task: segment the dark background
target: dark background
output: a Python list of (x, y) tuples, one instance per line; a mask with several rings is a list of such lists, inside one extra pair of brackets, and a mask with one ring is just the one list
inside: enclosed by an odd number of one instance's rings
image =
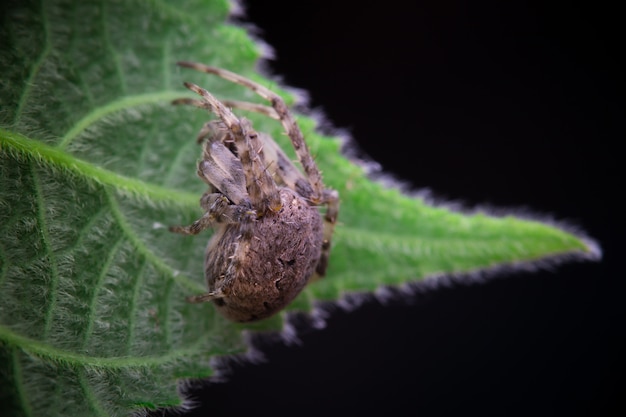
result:
[(600, 3), (461, 1), (390, 2), (282, 0), (269, 2), (250, 1), (243, 21), (257, 26), (257, 35), (274, 48), (276, 58), (264, 66), (289, 85), (309, 90), (312, 108), (321, 109), (335, 127), (347, 129), (363, 152), (413, 189), (430, 188), (436, 197), (461, 201), (468, 207), (486, 203), (495, 207), (521, 207), (578, 225), (599, 242), (605, 254), (601, 263), (568, 263), (543, 272), (510, 274), (481, 285), (455, 285), (433, 291), (418, 289), (413, 297), (405, 297), (384, 306), (373, 298), (350, 313), (335, 308), (322, 331), (300, 326), (301, 345), (289, 346), (268, 338), (254, 341), (269, 361), (260, 364), (232, 363), (227, 381), (199, 384), (191, 393), (201, 405), (187, 416), (318, 415), (480, 415), (525, 416), (626, 415), (624, 273), (618, 268), (623, 232), (623, 180), (619, 178), (624, 153), (616, 148), (624, 139), (624, 69), (619, 62), (624, 52), (618, 11)]

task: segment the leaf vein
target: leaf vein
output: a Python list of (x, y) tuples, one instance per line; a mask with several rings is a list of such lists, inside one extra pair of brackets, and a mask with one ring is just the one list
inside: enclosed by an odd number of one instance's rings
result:
[(26, 81), (24, 90), (17, 105), (14, 120), (14, 126), (18, 125), (23, 112), (24, 107), (30, 95), (31, 91), (34, 86), (34, 80), (38, 74), (44, 62), (50, 53), (52, 45), (51, 45), (48, 19), (45, 10), (45, 6), (46, 0), (41, 0), (42, 21), (43, 29), (45, 36), (45, 42), (41, 54), (36, 61), (32, 68)]
[(75, 123), (72, 127), (61, 139), (57, 146), (60, 149), (64, 149), (85, 130), (108, 115), (117, 112), (144, 105), (152, 104), (152, 105), (170, 101), (177, 98), (180, 98), (183, 92), (165, 90), (163, 91), (132, 95), (127, 95), (119, 99), (98, 107), (92, 110)]
[(146, 171), (145, 167), (146, 167), (149, 151), (152, 150), (153, 146), (151, 143), (151, 140), (156, 137), (157, 129), (156, 125), (152, 124), (150, 127), (150, 131), (146, 133), (146, 139), (142, 142), (140, 151), (138, 157), (136, 158), (137, 162), (136, 164), (135, 175), (138, 177), (141, 173)]
[(113, 61), (115, 65), (116, 73), (118, 77), (121, 89), (121, 94), (125, 95), (127, 91), (127, 84), (121, 64), (120, 55), (117, 51), (113, 45), (110, 38), (110, 34), (108, 28), (109, 26), (107, 21), (109, 17), (109, 11), (107, 6), (108, 4), (106, 0), (101, 0), (100, 4), (101, 10), (101, 24), (104, 41), (105, 46), (113, 57)]
[(89, 235), (92, 227), (98, 222), (103, 215), (107, 207), (103, 205), (98, 208), (98, 210), (91, 215), (88, 221), (82, 228), (76, 239), (75, 239), (73, 243), (62, 251), (59, 252), (59, 255), (61, 255), (72, 252), (80, 247), (85, 237)]
[(158, 256), (147, 247), (137, 235), (126, 220), (114, 196), (109, 191), (104, 191), (107, 197), (114, 217), (118, 223), (123, 232), (128, 238), (131, 243), (139, 253), (146, 257), (155, 267), (158, 270), (173, 280), (182, 287), (190, 291), (196, 292), (200, 292), (204, 291), (203, 287), (189, 278), (178, 273), (172, 269)]
[(0, 128), (0, 150), (3, 150), (3, 146), (7, 146), (23, 157), (43, 161), (50, 165), (69, 171), (89, 181), (114, 187), (118, 190), (130, 193), (158, 203), (174, 204), (178, 206), (184, 206), (190, 210), (197, 210), (197, 195), (163, 187), (136, 179), (127, 177), (74, 157), (56, 148), (26, 137), (20, 134), (6, 130)]
[(11, 349), (11, 358), (15, 384), (15, 389), (16, 389), (18, 398), (24, 412), (25, 416), (29, 417), (33, 415), (31, 404), (27, 401), (27, 397), (24, 391), (24, 382), (21, 363), (19, 359), (19, 352), (16, 346)]
[(134, 335), (136, 316), (138, 308), (138, 300), (144, 275), (146, 271), (147, 262), (147, 258), (144, 256), (141, 266), (137, 272), (134, 277), (133, 292), (130, 305), (130, 309), (128, 317), (128, 331), (127, 344), (126, 349), (127, 355), (130, 355), (133, 341)]
[(104, 283), (104, 279), (111, 266), (120, 247), (124, 240), (123, 234), (121, 234), (117, 240), (111, 247), (108, 256), (97, 279), (94, 286), (89, 305), (89, 310), (87, 324), (84, 335), (83, 346), (83, 350), (86, 350), (88, 341), (92, 334), (95, 321), (96, 302), (100, 291)]
[(172, 62), (171, 51), (171, 45), (168, 36), (162, 43), (162, 55), (161, 63), (163, 75), (163, 87), (165, 91), (171, 89), (171, 73), (170, 68)]
[(168, 184), (172, 179), (174, 175), (176, 167), (178, 167), (182, 159), (187, 153), (189, 147), (196, 146), (195, 141), (188, 141), (182, 146), (178, 148), (178, 150), (172, 159), (172, 162), (166, 172), (164, 178), (163, 184)]
[(90, 384), (85, 375), (85, 369), (78, 369), (78, 379), (79, 385), (86, 398), (91, 409), (95, 414), (97, 416), (105, 417), (109, 415), (101, 406), (100, 402), (97, 398)]
[(0, 339), (13, 346), (19, 347), (22, 350), (48, 361), (57, 363), (63, 362), (73, 367), (87, 367), (107, 369), (123, 369), (131, 367), (141, 367), (152, 368), (197, 354), (201, 354), (204, 348), (201, 346), (206, 340), (200, 337), (192, 343), (187, 344), (185, 348), (173, 349), (163, 355), (141, 356), (121, 356), (107, 357), (91, 356), (63, 350), (44, 343), (38, 340), (32, 339), (16, 333), (3, 325), (0, 325)]
[(33, 160), (30, 164), (31, 174), (33, 178), (37, 211), (37, 220), (40, 227), (40, 231), (44, 250), (49, 260), (51, 275), (49, 293), (49, 303), (46, 309), (44, 323), (43, 339), (47, 338), (51, 329), (53, 313), (57, 302), (57, 290), (59, 279), (58, 267), (56, 257), (52, 250), (51, 240), (49, 234), (45, 211), (44, 193), (37, 169)]
[(173, 287), (173, 280), (167, 280), (166, 286), (165, 293), (163, 297), (163, 315), (166, 319), (162, 321), (163, 334), (165, 335), (165, 346), (171, 346), (172, 337), (171, 330), (169, 325), (170, 321), (169, 319), (170, 315), (171, 307), (170, 299), (171, 299), (170, 295)]

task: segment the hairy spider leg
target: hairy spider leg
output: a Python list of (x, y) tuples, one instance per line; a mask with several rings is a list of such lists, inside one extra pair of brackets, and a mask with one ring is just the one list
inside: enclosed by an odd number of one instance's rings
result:
[[(259, 132), (258, 134), (262, 143), (262, 149), (259, 153), (264, 159), (265, 166), (273, 171), (279, 170), (274, 177), (277, 183), (286, 185), (291, 188), (310, 201), (315, 204), (313, 196), (315, 192), (306, 177), (298, 170), (285, 153), (269, 135)], [(226, 106), (259, 113), (280, 121), (280, 117), (273, 107), (243, 101), (229, 100), (222, 100), (221, 102)], [(211, 105), (205, 101), (186, 98), (181, 98), (173, 101), (172, 104), (183, 104), (205, 109), (211, 111)], [(197, 137), (199, 142), (203, 140), (210, 127), (211, 122), (208, 122)], [(316, 204), (324, 204), (327, 202), (322, 200)]]
[[(283, 184), (295, 190), (301, 195), (307, 198), (314, 192), (306, 179), (276, 142), (268, 134), (258, 133), (262, 141), (266, 166), (272, 166), (272, 170), (277, 184)], [(327, 268), (330, 251), (332, 237), (334, 230), (339, 209), (339, 196), (336, 190), (328, 189), (324, 189), (320, 205), (324, 204), (327, 205), (324, 217), (324, 238), (320, 260), (316, 269), (316, 274), (323, 277)], [(276, 119), (267, 109), (273, 110), (273, 108), (240, 101), (228, 101), (231, 106), (244, 110), (255, 111)], [(257, 106), (264, 108), (257, 111)]]
[(250, 122), (244, 118), (240, 120), (225, 106), (206, 90), (192, 83), (185, 83), (186, 87), (203, 97), (207, 102), (212, 112), (216, 114), (233, 136), (238, 156), (244, 171), (246, 180), (246, 188), (258, 215), (265, 215), (268, 210), (276, 212), (282, 207), (278, 188), (271, 176), (267, 171), (262, 159), (258, 156), (262, 148), (257, 132), (253, 130)]
[[(275, 183), (287, 186), (296, 191), (301, 195), (307, 198), (312, 195), (313, 191), (308, 181), (296, 167), (272, 137), (263, 133), (258, 133), (263, 145), (265, 165), (273, 168)], [(327, 268), (331, 245), (331, 242), (339, 209), (339, 196), (337, 190), (325, 189), (324, 188), (320, 205), (326, 204), (327, 208), (324, 217), (324, 238), (320, 260), (316, 269), (316, 274), (323, 277)], [(241, 101), (222, 101), (233, 107), (245, 110), (257, 112), (278, 120), (277, 113), (271, 113), (274, 109), (270, 107)]]
[(323, 201), (327, 204), (327, 207), (324, 218), (324, 225), (321, 257), (316, 268), (316, 273), (320, 276), (324, 276), (328, 265), (328, 261), (330, 253), (332, 238), (339, 210), (339, 195), (337, 191), (332, 189), (324, 189)]
[[(296, 191), (296, 184), (300, 181), (300, 188), (306, 187), (309, 189), (300, 194), (306, 197), (313, 192), (307, 180), (293, 164), (282, 150), (269, 135), (259, 132), (258, 133), (261, 143), (261, 148), (256, 151), (264, 161), (265, 167), (273, 174), (278, 169), (281, 173), (272, 176), (278, 185), (285, 185)], [(248, 102), (232, 100), (222, 100), (221, 102), (228, 107), (259, 113), (279, 121), (278, 115), (272, 107)], [(175, 105), (189, 105), (211, 111), (211, 105), (205, 101), (187, 98), (181, 98), (171, 101)], [(205, 124), (199, 133), (197, 139), (198, 143), (204, 141), (207, 137), (212, 138), (216, 137), (215, 130), (215, 120)], [(306, 184), (302, 183), (303, 180)]]
[[(324, 238), (321, 257), (316, 270), (317, 275), (324, 276), (327, 267), (332, 237), (339, 209), (339, 197), (337, 191), (330, 189), (322, 189), (321, 174), (313, 160), (300, 130), (281, 97), (262, 86), (254, 82), (229, 71), (197, 63), (179, 61), (178, 65), (204, 72), (214, 74), (248, 88), (272, 103), (272, 107), (242, 101), (226, 100), (222, 103), (228, 106), (259, 113), (280, 121), (287, 132), (309, 180), (304, 182), (301, 174), (271, 137), (264, 135), (260, 135), (265, 153), (265, 161), (266, 167), (275, 160), (277, 164), (277, 173), (280, 178), (277, 182), (281, 182), (293, 189), (316, 205), (327, 205), (324, 220)], [(185, 104), (210, 110), (211, 104), (203, 101), (183, 98), (174, 101), (173, 104)]]
[[(208, 228), (213, 227), (217, 223), (236, 223), (250, 221), (256, 217), (256, 213), (253, 208), (246, 190), (244, 172), (240, 162), (222, 142), (226, 135), (225, 130), (214, 124), (208, 124), (203, 129), (202, 137), (208, 139), (203, 146), (203, 158), (198, 164), (198, 176), (209, 185), (209, 190), (201, 199), (201, 206), (205, 211), (202, 217), (187, 227), (177, 226), (170, 228), (174, 232), (194, 235)], [(235, 205), (229, 204), (231, 200)]]
[(207, 302), (217, 299), (226, 297), (228, 295), (220, 290), (214, 291), (199, 295), (191, 296), (186, 297), (186, 301), (193, 304)]
[[(280, 117), (276, 111), (272, 107), (260, 104), (243, 101), (233, 100), (220, 100), (226, 107), (259, 113), (276, 120), (280, 121)], [(177, 105), (189, 105), (211, 111), (212, 111), (208, 102), (200, 100), (188, 98), (180, 98), (172, 101), (172, 104)]]
[(216, 189), (230, 199), (234, 204), (244, 206), (250, 209), (253, 207), (246, 189), (246, 181), (243, 167), (240, 161), (221, 141), (209, 140), (203, 145), (203, 158), (198, 164), (198, 176), (205, 182)]
[[(238, 264), (244, 261), (245, 249), (253, 237), (250, 226), (257, 217), (257, 212), (250, 207), (258, 207), (264, 214), (267, 209), (278, 211), (281, 207), (280, 195), (276, 185), (263, 164), (263, 156), (259, 154), (262, 148), (258, 135), (246, 119), (239, 120), (207, 91), (191, 84), (185, 84), (188, 88), (202, 96), (206, 102), (200, 102), (188, 100), (180, 101), (180, 104), (191, 104), (212, 111), (221, 119), (205, 124), (199, 134), (198, 141), (204, 141), (202, 161), (198, 163), (198, 174), (209, 186), (209, 191), (205, 193), (201, 199), (201, 205), (206, 213), (190, 226), (170, 228), (179, 233), (194, 234), (217, 223), (228, 223), (237, 225), (241, 234), (239, 240), (233, 243), (233, 250), (229, 267), (225, 279), (220, 286), (205, 294), (189, 297), (188, 302), (199, 303), (227, 296)], [(235, 144), (239, 158), (225, 145), (226, 141)], [(212, 242), (222, 234), (226, 229), (218, 228)], [(272, 201), (274, 195), (279, 202)], [(211, 243), (206, 251), (211, 250)], [(255, 204), (251, 204), (251, 198)]]
[(195, 235), (208, 228), (214, 227), (218, 224), (238, 224), (253, 221), (256, 217), (256, 212), (247, 206), (230, 204), (229, 199), (220, 193), (215, 193), (208, 191), (201, 197), (201, 205), (206, 212), (201, 217), (188, 226), (172, 226), (168, 229), (173, 232), (188, 235)]
[(263, 98), (269, 101), (276, 112), (293, 145), (299, 160), (312, 187), (314, 192), (309, 198), (316, 205), (322, 204), (323, 192), (323, 186), (321, 174), (309, 151), (301, 131), (295, 120), (289, 111), (283, 99), (277, 94), (259, 84), (239, 75), (226, 70), (198, 63), (182, 61), (177, 64), (183, 67), (194, 69), (198, 71), (216, 75), (227, 80), (243, 86), (253, 91)]

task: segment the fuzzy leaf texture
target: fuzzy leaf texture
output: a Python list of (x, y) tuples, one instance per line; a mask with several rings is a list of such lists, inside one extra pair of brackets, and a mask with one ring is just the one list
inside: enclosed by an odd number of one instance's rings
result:
[[(177, 60), (191, 60), (228, 69), (267, 85), (293, 102), (293, 98), (253, 71), (262, 51), (241, 28), (226, 24), (230, 6), (225, 0), (149, 1), (43, 0), (2, 4), (0, 44), (0, 402), (4, 416), (122, 416), (148, 408), (181, 404), (177, 389), (180, 379), (211, 376), (210, 357), (244, 352), (241, 329), (281, 329), (285, 313), (250, 327), (232, 324), (218, 315), (210, 304), (192, 305), (185, 302), (186, 295), (204, 293), (203, 261), (208, 232), (192, 238), (167, 232), (167, 225), (189, 224), (200, 215), (199, 198), (206, 186), (195, 175), (200, 149), (194, 141), (198, 130), (210, 117), (199, 109), (170, 105), (170, 100), (191, 94), (181, 86), (187, 80), (205, 87), (218, 97), (263, 102), (251, 92), (218, 78), (175, 67)], [(339, 190), (342, 205), (327, 277), (310, 285), (287, 310), (309, 311), (316, 300), (338, 300), (343, 294), (410, 282), (441, 274), (464, 274), (505, 265), (528, 264), (541, 259), (600, 256), (592, 241), (547, 224), (511, 217), (495, 217), (480, 213), (466, 214), (431, 205), (369, 180), (363, 169), (340, 154), (341, 141), (316, 134), (313, 120), (297, 117), (328, 186)], [(248, 113), (257, 130), (271, 133), (285, 149), (291, 148), (276, 121)]]

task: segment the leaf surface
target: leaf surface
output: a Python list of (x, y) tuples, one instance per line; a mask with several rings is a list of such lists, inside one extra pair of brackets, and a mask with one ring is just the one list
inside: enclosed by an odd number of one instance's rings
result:
[[(292, 97), (253, 71), (262, 51), (242, 29), (226, 24), (228, 5), (224, 0), (170, 2), (52, 0), (4, 5), (0, 33), (0, 343), (0, 400), (10, 416), (58, 415), (119, 416), (144, 408), (181, 404), (176, 385), (180, 379), (211, 376), (211, 357), (242, 352), (247, 348), (241, 337), (242, 326), (225, 321), (209, 304), (189, 305), (184, 297), (205, 291), (202, 265), (208, 233), (193, 238), (168, 233), (167, 225), (192, 223), (201, 213), (198, 201), (206, 186), (194, 175), (200, 151), (193, 138), (209, 117), (201, 110), (170, 105), (170, 100), (189, 95), (181, 81), (196, 82), (220, 98), (262, 102), (253, 93), (214, 77), (175, 67), (176, 60), (193, 60), (229, 69), (269, 86), (293, 103)], [(411, 282), (442, 274), (464, 274), (505, 265), (522, 264), (552, 257), (577, 256), (593, 258), (598, 252), (592, 242), (548, 224), (511, 217), (493, 217), (483, 213), (465, 214), (431, 205), (367, 179), (364, 169), (341, 156), (341, 140), (319, 136), (311, 119), (297, 117), (328, 186), (339, 190), (342, 205), (327, 277), (311, 284), (288, 309), (308, 311), (317, 300), (336, 300), (349, 291), (372, 291), (381, 286)], [(276, 121), (246, 113), (258, 130), (271, 133), (291, 155), (288, 143)], [(255, 329), (280, 329), (284, 315), (248, 327)]]

